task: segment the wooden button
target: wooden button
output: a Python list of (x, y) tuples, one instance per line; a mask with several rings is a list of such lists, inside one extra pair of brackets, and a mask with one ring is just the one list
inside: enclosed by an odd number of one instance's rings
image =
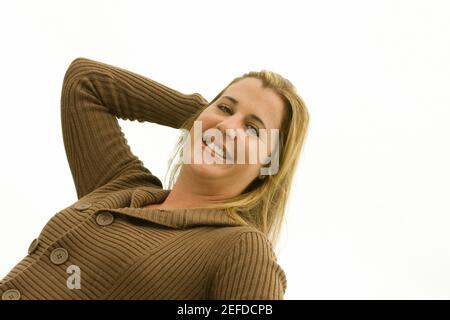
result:
[(88, 209), (90, 206), (91, 208), (91, 203), (87, 202), (79, 202), (74, 205), (74, 207), (75, 209), (81, 211)]
[(33, 240), (30, 245), (28, 249), (28, 254), (32, 254), (37, 248), (39, 244), (39, 239), (37, 238)]
[(52, 263), (58, 265), (62, 264), (68, 260), (69, 255), (67, 250), (63, 248), (56, 248), (51, 252), (50, 259)]
[(108, 212), (102, 212), (98, 214), (97, 213), (96, 220), (97, 224), (101, 226), (105, 226), (109, 225), (114, 221), (114, 217), (112, 213)]
[(19, 300), (21, 295), (19, 290), (14, 289), (10, 289), (6, 291), (2, 294), (2, 300)]

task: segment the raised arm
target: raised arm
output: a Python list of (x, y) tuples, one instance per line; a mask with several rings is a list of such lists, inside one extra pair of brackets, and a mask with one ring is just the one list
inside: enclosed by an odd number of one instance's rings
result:
[(61, 120), (64, 144), (69, 165), (74, 181), (77, 193), (78, 199), (107, 183), (123, 175), (133, 172), (142, 172), (151, 173), (132, 152), (116, 118), (151, 122), (179, 129), (183, 121), (209, 102), (198, 93), (184, 94), (146, 77), (124, 69), (96, 61), (84, 58), (77, 58), (70, 65), (65, 74), (62, 88), (61, 101)]

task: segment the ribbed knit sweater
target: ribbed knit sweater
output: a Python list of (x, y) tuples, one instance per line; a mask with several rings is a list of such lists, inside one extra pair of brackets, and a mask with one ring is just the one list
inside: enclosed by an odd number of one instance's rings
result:
[(184, 94), (136, 73), (104, 63), (84, 58), (77, 58), (71, 63), (64, 76), (61, 100), (61, 121), (64, 145), (79, 200), (55, 214), (44, 227), (39, 235), (30, 245), (27, 255), (0, 281), (0, 296), (4, 299), (247, 299), (283, 299), (287, 284), (285, 273), (278, 263), (271, 243), (266, 236), (255, 228), (241, 224), (228, 217), (223, 210), (199, 208), (165, 210), (143, 207), (149, 204), (161, 204), (171, 191), (163, 188), (161, 181), (132, 153), (117, 118), (150, 122), (179, 129), (184, 120), (209, 102), (198, 93)]

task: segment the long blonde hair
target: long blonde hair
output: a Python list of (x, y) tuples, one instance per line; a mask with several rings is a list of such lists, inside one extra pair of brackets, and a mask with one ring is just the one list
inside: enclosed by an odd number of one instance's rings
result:
[(275, 246), (278, 242), (293, 178), (306, 137), (309, 121), (309, 113), (303, 100), (297, 93), (296, 89), (289, 80), (274, 72), (266, 70), (248, 72), (234, 79), (209, 103), (205, 100), (205, 106), (199, 110), (183, 123), (180, 129), (184, 129), (175, 147), (169, 162), (169, 167), (165, 177), (170, 171), (169, 189), (173, 188), (182, 165), (182, 150), (188, 134), (197, 118), (205, 109), (219, 98), (230, 85), (247, 77), (252, 77), (262, 80), (263, 87), (273, 89), (284, 101), (285, 113), (279, 133), (279, 171), (274, 175), (268, 175), (262, 180), (257, 178), (239, 195), (219, 204), (207, 207), (226, 209), (226, 213), (233, 219), (254, 227), (263, 232)]

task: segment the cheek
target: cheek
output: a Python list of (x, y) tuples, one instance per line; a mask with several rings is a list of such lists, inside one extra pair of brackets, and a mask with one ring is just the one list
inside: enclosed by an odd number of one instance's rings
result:
[(250, 166), (261, 166), (270, 154), (267, 148), (266, 143), (255, 137), (251, 137), (247, 136), (247, 137), (240, 139), (240, 143), (237, 144), (238, 149), (241, 148), (242, 155), (245, 155), (245, 163)]
[(202, 121), (204, 128), (207, 124), (211, 124), (214, 120), (214, 117), (211, 115), (207, 113), (204, 114), (199, 117), (198, 117), (197, 121)]
[(266, 147), (266, 143), (262, 141), (256, 137), (247, 135), (241, 131), (237, 131), (237, 135), (234, 140), (226, 138), (223, 142), (225, 143), (228, 150), (233, 150), (236, 165), (248, 165), (252, 166), (257, 165), (261, 165), (270, 154)]
[(197, 120), (201, 120), (202, 122), (210, 124), (213, 123), (220, 121), (220, 117), (218, 113), (211, 107), (204, 110), (197, 118)]
[(195, 119), (194, 125), (190, 130), (190, 134), (192, 139), (194, 136), (194, 128), (198, 127), (197, 128), (195, 133), (198, 135), (197, 138), (201, 138), (202, 133), (207, 129), (213, 126), (214, 126), (215, 120), (213, 116), (211, 116), (208, 112), (204, 112), (198, 116), (196, 120)]
[(201, 124), (201, 129), (203, 133), (207, 129), (215, 127), (218, 122), (220, 122), (220, 118), (219, 120), (218, 117), (210, 113), (204, 113), (198, 117), (196, 121), (200, 122)]
[(274, 155), (279, 145), (279, 133), (280, 135), (279, 129), (270, 129), (272, 130), (267, 130), (263, 139), (262, 138), (263, 142), (262, 145), (265, 149), (265, 154), (269, 157), (272, 155)]

